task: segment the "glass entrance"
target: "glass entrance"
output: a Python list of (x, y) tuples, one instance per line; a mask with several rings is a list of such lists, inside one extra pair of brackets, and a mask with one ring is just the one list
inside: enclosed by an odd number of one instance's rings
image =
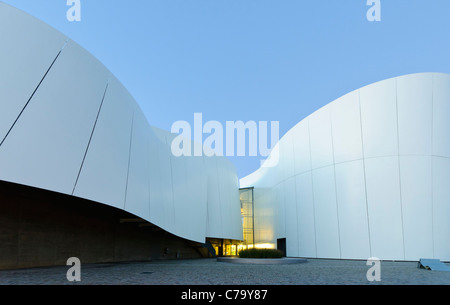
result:
[(242, 224), (243, 230), (243, 241), (224, 239), (212, 238), (208, 238), (215, 251), (217, 256), (238, 256), (240, 251), (246, 249), (254, 247), (254, 209), (253, 188), (245, 188), (240, 190), (240, 195), (241, 217)]
[(239, 246), (239, 251), (244, 249), (253, 248), (254, 246), (254, 205), (253, 192), (253, 188), (244, 188), (240, 190), (240, 196), (241, 212), (243, 231), (243, 242)]

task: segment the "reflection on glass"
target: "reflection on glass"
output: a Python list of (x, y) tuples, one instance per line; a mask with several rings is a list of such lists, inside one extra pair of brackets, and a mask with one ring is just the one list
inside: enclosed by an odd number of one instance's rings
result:
[[(241, 241), (225, 239), (210, 238), (208, 239), (214, 248), (217, 256), (238, 256), (241, 250), (253, 248), (275, 248), (275, 244), (271, 243), (268, 241), (263, 240), (256, 242), (255, 239), (254, 214), (255, 213), (253, 188), (240, 189), (240, 195), (241, 217), (243, 228), (243, 240)], [(273, 231), (267, 232), (267, 236), (273, 236)]]
[(240, 195), (241, 213), (243, 229), (243, 241), (238, 247), (238, 251), (244, 249), (253, 248), (254, 242), (254, 213), (253, 188), (245, 188), (240, 190)]

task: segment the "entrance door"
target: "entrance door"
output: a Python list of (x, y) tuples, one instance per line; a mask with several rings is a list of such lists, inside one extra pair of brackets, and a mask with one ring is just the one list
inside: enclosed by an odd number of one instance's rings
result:
[(286, 255), (286, 238), (281, 238), (283, 239), (277, 239), (277, 249), (282, 251), (283, 253), (284, 258)]

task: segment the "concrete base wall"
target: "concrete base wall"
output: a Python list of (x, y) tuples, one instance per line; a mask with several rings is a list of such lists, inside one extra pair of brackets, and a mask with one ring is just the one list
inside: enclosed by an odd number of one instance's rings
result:
[(148, 223), (123, 222), (124, 219), (136, 219), (136, 217), (124, 211), (86, 200), (60, 194), (4, 182), (0, 182), (0, 269), (10, 269), (65, 265), (69, 257), (78, 257), (82, 263), (102, 263), (164, 259), (176, 259), (197, 258), (207, 255), (207, 249), (201, 248), (200, 244), (182, 239)]

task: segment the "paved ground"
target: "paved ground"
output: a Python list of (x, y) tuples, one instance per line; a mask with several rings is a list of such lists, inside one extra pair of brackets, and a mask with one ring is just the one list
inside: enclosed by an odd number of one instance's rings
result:
[[(417, 262), (381, 262), (381, 282), (369, 282), (365, 276), (371, 266), (367, 266), (365, 261), (351, 261), (308, 259), (307, 263), (291, 265), (243, 265), (218, 262), (214, 259), (199, 259), (197, 260), (161, 261), (137, 263), (107, 264), (83, 265), (81, 267), (81, 285), (225, 285), (303, 285), (307, 284), (322, 285), (364, 285), (368, 284), (403, 285), (450, 285), (450, 272), (429, 271), (417, 268)], [(0, 271), (0, 285), (73, 285), (65, 279), (69, 266), (62, 267), (42, 268), (18, 270)]]

